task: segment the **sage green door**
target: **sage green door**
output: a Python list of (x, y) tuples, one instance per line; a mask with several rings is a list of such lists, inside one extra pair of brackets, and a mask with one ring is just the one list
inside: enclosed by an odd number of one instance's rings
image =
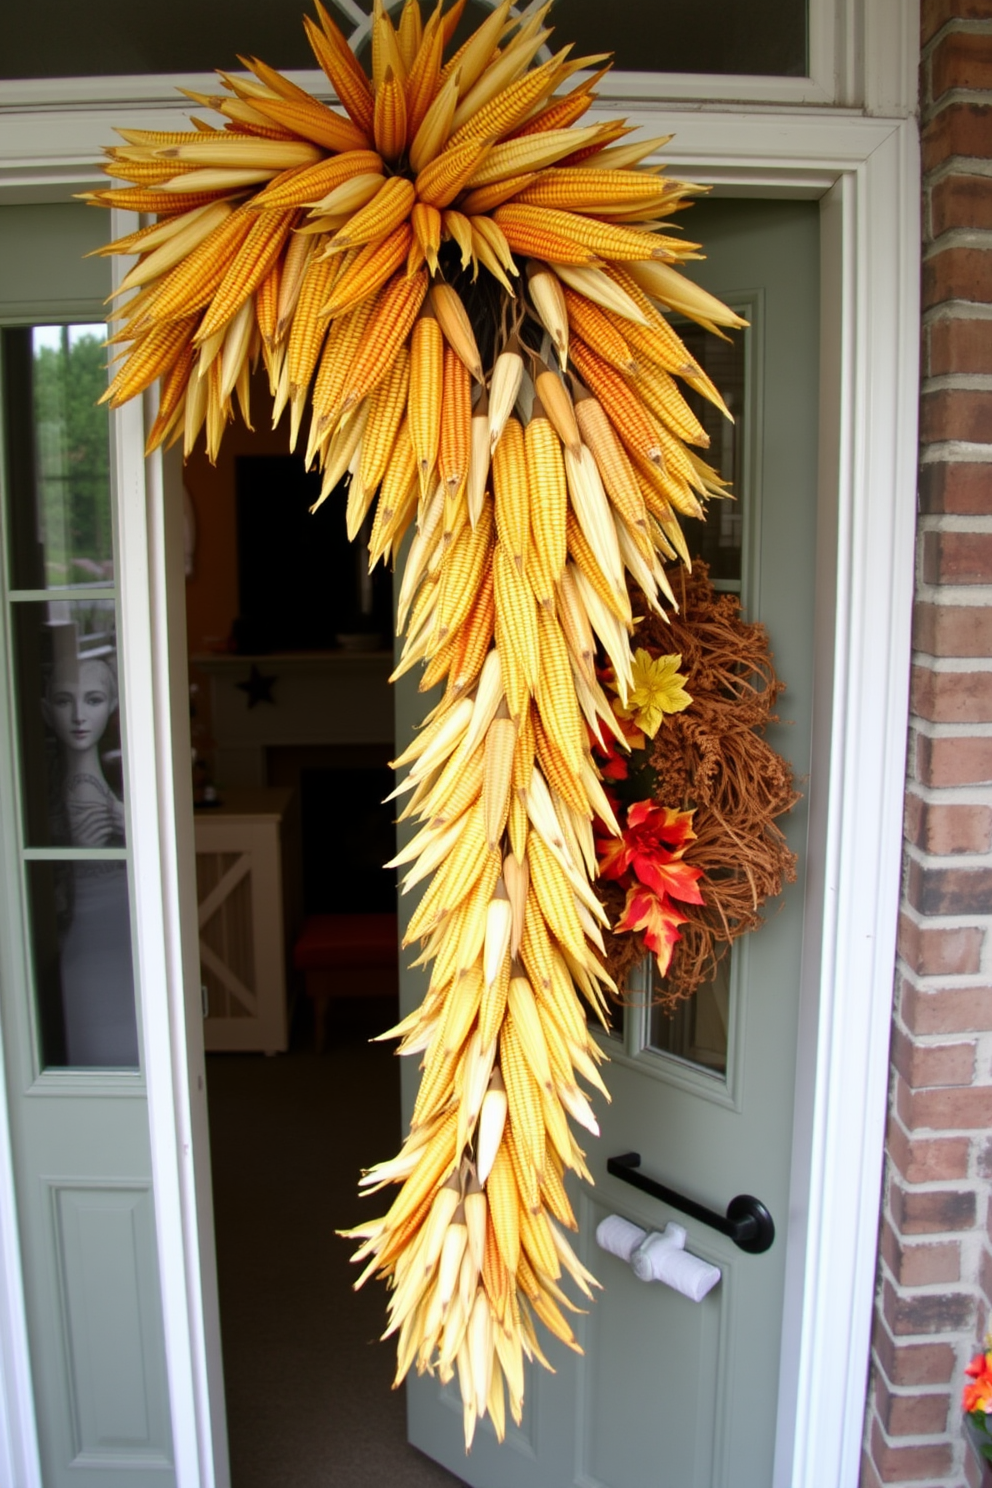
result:
[[(626, 1011), (618, 1035), (604, 1040), (612, 1062), (604, 1071), (614, 1102), (596, 1104), (602, 1137), (586, 1145), (596, 1186), (576, 1191), (582, 1257), (605, 1289), (580, 1325), (581, 1360), (547, 1338), (545, 1346), (557, 1373), (530, 1370), (524, 1420), (501, 1448), (484, 1422), (466, 1459), (459, 1399), (427, 1377), (408, 1385), (410, 1440), (476, 1488), (769, 1488), (773, 1474), (787, 1227), (798, 1218), (789, 1213), (793, 1099), (796, 1076), (806, 808), (802, 801), (784, 824), (800, 873), (759, 932), (735, 950), (728, 974), (673, 1021), (662, 1018), (645, 997)], [(818, 398), (819, 208), (807, 202), (715, 201), (700, 204), (682, 219), (686, 232), (706, 245), (698, 279), (751, 321), (736, 351), (716, 341), (706, 355), (714, 380), (733, 397), (738, 424), (711, 447), (710, 458), (735, 479), (741, 501), (713, 507), (704, 548), (723, 587), (740, 589), (746, 615), (767, 625), (778, 671), (788, 686), (770, 742), (790, 759), (800, 783), (808, 776), (812, 687)], [(698, 1303), (657, 1282), (640, 1282), (626, 1263), (596, 1248), (595, 1227), (612, 1213), (648, 1231), (662, 1231), (669, 1220), (685, 1225), (688, 1251), (721, 1268), (721, 1281)], [(725, 1236), (608, 1174), (608, 1157), (638, 1151), (643, 1173), (721, 1213), (736, 1194), (754, 1194), (770, 1209), (778, 1235), (766, 1254), (746, 1254)], [(398, 742), (408, 735), (422, 701), (408, 684), (398, 695)], [(403, 971), (407, 1004), (424, 994), (419, 974)]]
[(33, 1385), (44, 1488), (166, 1488), (175, 1481), (155, 1232), (146, 1092), (140, 1065), (140, 998), (134, 971), (127, 706), (118, 678), (120, 574), (115, 552), (112, 428), (106, 411), (94, 405), (107, 380), (102, 303), (111, 286), (107, 260), (85, 257), (108, 233), (106, 216), (76, 204), (0, 208), (0, 405), (2, 409), (0, 624), (0, 1008)]

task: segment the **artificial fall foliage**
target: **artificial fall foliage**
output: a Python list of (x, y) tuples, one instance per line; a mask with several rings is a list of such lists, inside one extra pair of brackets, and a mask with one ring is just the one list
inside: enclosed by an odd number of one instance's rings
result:
[[(608, 918), (591, 886), (598, 869), (593, 819), (601, 836), (622, 836), (590, 745), (627, 747), (642, 692), (651, 718), (689, 700), (670, 691), (678, 666), (641, 675), (631, 649), (633, 583), (640, 615), (676, 609), (662, 562), (689, 558), (680, 523), (725, 487), (698, 451), (709, 443), (679, 384), (727, 409), (670, 324), (674, 310), (715, 331), (744, 322), (679, 272), (698, 249), (670, 224), (697, 188), (668, 178), (654, 158), (664, 140), (634, 140), (624, 120), (588, 121), (604, 59), (547, 51), (546, 5), (513, 17), (504, 0), (459, 47), (453, 39), (466, 0), (425, 13), (408, 0), (395, 22), (375, 4), (369, 77), (320, 3), (306, 33), (341, 107), (328, 106), (255, 58), (243, 59), (250, 77), (220, 74), (223, 92), (190, 97), (220, 118), (170, 133), (123, 130), (104, 167), (119, 184), (88, 198), (156, 218), (102, 251), (138, 257), (122, 281), (111, 343), (123, 358), (106, 396), (116, 407), (161, 380), (148, 450), (179, 440), (216, 456), (236, 399), (248, 422), (250, 371), (260, 358), (268, 372), (276, 422), (288, 411), (291, 447), (309, 420), (305, 460), (323, 471), (322, 502), (347, 478), (346, 524), (353, 537), (371, 517), (370, 562), (403, 560), (397, 608), (405, 645), (396, 675), (420, 665), (422, 690), (445, 689), (401, 758), (403, 816), (418, 828), (393, 862), (405, 868), (404, 892), (429, 880), (406, 929), (431, 977), (424, 1003), (391, 1032), (424, 1069), (409, 1134), (399, 1154), (364, 1175), (366, 1191), (392, 1190), (382, 1213), (355, 1232), (364, 1273), (386, 1279), (400, 1382), (412, 1365), (460, 1383), (467, 1444), (487, 1411), (498, 1436), (522, 1413), (525, 1357), (545, 1362), (535, 1323), (574, 1349), (565, 1276), (588, 1298), (593, 1284), (566, 1237), (576, 1227), (564, 1177), (590, 1177), (572, 1124), (598, 1132), (583, 1082), (606, 1095), (586, 1021), (616, 989), (604, 956)], [(690, 908), (698, 897), (685, 812), (651, 813), (627, 825), (652, 845), (627, 864), (640, 886), (625, 914), (665, 941), (647, 894)]]

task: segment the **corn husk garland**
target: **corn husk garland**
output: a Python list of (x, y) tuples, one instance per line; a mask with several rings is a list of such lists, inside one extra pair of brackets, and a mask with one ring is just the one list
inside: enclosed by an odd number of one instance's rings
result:
[(395, 562), (409, 533), (397, 598), (404, 650), (395, 676), (422, 666), (421, 689), (444, 685), (443, 695), (399, 760), (401, 815), (418, 829), (396, 858), (406, 892), (427, 882), (406, 933), (432, 971), (426, 1000), (390, 1034), (424, 1069), (409, 1135), (399, 1154), (363, 1176), (367, 1192), (399, 1186), (385, 1213), (356, 1231), (362, 1275), (386, 1278), (400, 1382), (411, 1366), (459, 1380), (467, 1444), (487, 1411), (498, 1436), (522, 1413), (525, 1359), (545, 1360), (535, 1323), (574, 1349), (565, 1276), (589, 1299), (595, 1284), (566, 1239), (576, 1225), (564, 1178), (590, 1176), (572, 1124), (598, 1133), (585, 1084), (606, 1095), (586, 1016), (603, 1016), (614, 986), (603, 957), (607, 918), (590, 884), (597, 871), (592, 819), (619, 833), (589, 745), (619, 732), (596, 663), (608, 661), (621, 698), (630, 686), (632, 611), (627, 576), (656, 615), (675, 604), (661, 561), (688, 557), (678, 518), (697, 515), (724, 486), (697, 451), (708, 442), (677, 381), (724, 406), (664, 314), (674, 310), (719, 333), (744, 322), (678, 270), (698, 250), (668, 225), (697, 189), (646, 163), (664, 141), (632, 141), (626, 124), (588, 118), (605, 58), (545, 52), (547, 4), (515, 16), (503, 0), (459, 48), (452, 40), (465, 0), (425, 13), (407, 0), (396, 24), (379, 2), (372, 13), (371, 78), (318, 0), (306, 33), (342, 107), (329, 107), (256, 59), (243, 59), (251, 77), (221, 75), (222, 92), (189, 96), (221, 117), (172, 134), (124, 129), (104, 168), (119, 185), (87, 194), (92, 202), (155, 215), (156, 221), (101, 251), (137, 255), (110, 341), (127, 349), (106, 396), (115, 407), (162, 379), (148, 450), (182, 439), (187, 455), (202, 433), (214, 460), (236, 401), (248, 421), (250, 369), (264, 361), (278, 421), (288, 409), (291, 447), (307, 424), (306, 460), (324, 471), (319, 505), (347, 478), (347, 527), (353, 537), (371, 517), (370, 562)]

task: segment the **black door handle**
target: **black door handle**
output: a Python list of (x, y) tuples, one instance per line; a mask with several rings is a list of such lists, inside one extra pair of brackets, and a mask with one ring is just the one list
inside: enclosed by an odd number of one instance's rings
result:
[(748, 1253), (759, 1254), (769, 1250), (775, 1238), (775, 1226), (771, 1214), (761, 1201), (749, 1195), (739, 1195), (730, 1201), (724, 1216), (648, 1177), (639, 1171), (642, 1156), (634, 1151), (607, 1159), (607, 1170), (612, 1175), (726, 1235), (740, 1248)]

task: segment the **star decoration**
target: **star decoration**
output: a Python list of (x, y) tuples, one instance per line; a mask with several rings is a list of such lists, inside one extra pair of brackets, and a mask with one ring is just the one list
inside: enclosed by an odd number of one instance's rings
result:
[(273, 676), (262, 675), (255, 664), (252, 664), (248, 678), (234, 685), (247, 694), (247, 708), (251, 711), (259, 702), (265, 702), (275, 706), (275, 701), (272, 695), (272, 690), (277, 678)]

